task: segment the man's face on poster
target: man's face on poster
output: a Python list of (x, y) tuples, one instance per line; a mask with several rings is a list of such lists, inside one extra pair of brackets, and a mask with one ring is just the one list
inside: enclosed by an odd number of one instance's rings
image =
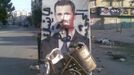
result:
[(62, 21), (62, 23), (65, 27), (69, 28), (73, 28), (75, 15), (74, 14), (70, 5), (65, 5), (61, 6), (56, 6), (56, 10), (55, 15), (57, 21), (60, 22)]

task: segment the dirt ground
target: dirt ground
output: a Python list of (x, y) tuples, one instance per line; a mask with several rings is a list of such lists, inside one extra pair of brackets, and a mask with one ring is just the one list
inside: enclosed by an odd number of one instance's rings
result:
[[(108, 46), (100, 44), (95, 44), (93, 41), (92, 46), (92, 53), (95, 59), (97, 64), (97, 68), (93, 71), (93, 75), (134, 75), (133, 70), (134, 72), (134, 45), (130, 44), (132, 45), (124, 44), (115, 44), (112, 46)], [(111, 56), (111, 52), (114, 56), (114, 54), (116, 55), (120, 55), (124, 56), (125, 60), (114, 59), (112, 55)]]

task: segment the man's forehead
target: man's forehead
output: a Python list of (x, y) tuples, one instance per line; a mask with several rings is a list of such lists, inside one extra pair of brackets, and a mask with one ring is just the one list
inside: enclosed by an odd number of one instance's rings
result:
[(57, 5), (56, 8), (59, 7), (70, 7), (71, 9), (71, 5)]
[(61, 5), (56, 7), (56, 12), (58, 12), (58, 10), (65, 10), (63, 11), (67, 10), (71, 10), (72, 12), (72, 9), (70, 5)]

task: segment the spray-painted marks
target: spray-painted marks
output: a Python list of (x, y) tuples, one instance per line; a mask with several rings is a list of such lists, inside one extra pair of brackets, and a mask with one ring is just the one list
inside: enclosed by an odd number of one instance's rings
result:
[(42, 21), (45, 26), (45, 27), (42, 28), (43, 32), (43, 34), (46, 38), (47, 37), (51, 36), (51, 31), (50, 30), (51, 26), (54, 21), (53, 18), (50, 17), (51, 13), (52, 14), (54, 13), (52, 12), (50, 7), (45, 7), (47, 8), (43, 8), (42, 15), (43, 16), (45, 16)]
[(84, 10), (78, 9), (80, 10), (75, 10), (77, 11), (76, 15), (78, 16), (82, 16), (82, 20), (84, 21), (84, 24), (79, 24), (78, 27), (79, 32), (81, 32), (85, 35), (83, 36), (87, 36), (88, 34), (89, 21), (88, 14), (88, 10)]

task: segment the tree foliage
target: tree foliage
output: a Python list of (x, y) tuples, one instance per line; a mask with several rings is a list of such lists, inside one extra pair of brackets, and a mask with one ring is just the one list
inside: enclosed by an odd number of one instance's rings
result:
[(31, 16), (27, 16), (26, 20), (28, 21), (31, 26), (32, 24), (32, 16), (30, 15)]
[(1, 23), (6, 24), (7, 21), (6, 20), (11, 14), (12, 11), (16, 9), (15, 8), (12, 3), (11, 0), (0, 0), (0, 22), (3, 22)]
[(42, 16), (41, 8), (36, 8), (38, 9), (34, 9), (32, 12), (32, 20), (33, 24), (37, 27), (40, 27), (41, 21), (41, 14)]

